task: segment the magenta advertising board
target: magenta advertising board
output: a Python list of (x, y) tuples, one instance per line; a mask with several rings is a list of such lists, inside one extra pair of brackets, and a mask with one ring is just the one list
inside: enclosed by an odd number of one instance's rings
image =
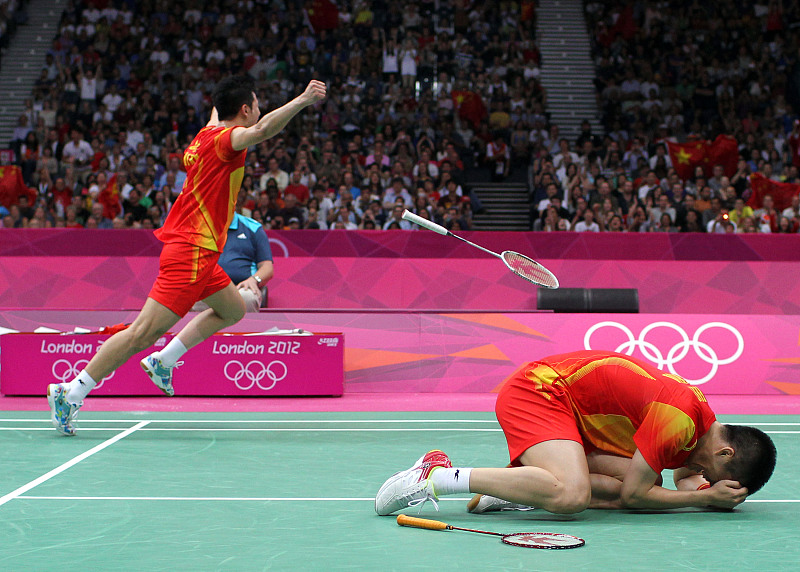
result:
[[(342, 395), (344, 382), (344, 336), (340, 333), (307, 335), (215, 335), (191, 350), (173, 375), (177, 395), (226, 396), (269, 396)], [(48, 384), (69, 381), (83, 368), (109, 336), (97, 334), (52, 334), (21, 333), (0, 335), (0, 392), (6, 395), (44, 395)], [(92, 395), (161, 395), (141, 368), (138, 362), (152, 350), (136, 355), (109, 376), (101, 380)], [(167, 334), (156, 342), (156, 348), (165, 346), (173, 336)]]
[[(262, 331), (270, 326), (285, 330), (300, 328), (312, 332), (341, 331), (348, 341), (344, 353), (344, 375), (347, 393), (481, 393), (494, 391), (520, 364), (557, 353), (585, 349), (600, 349), (627, 353), (687, 379), (710, 395), (800, 395), (800, 316), (725, 314), (566, 314), (519, 312), (349, 312), (268, 312), (247, 315), (231, 331)], [(246, 353), (213, 354), (215, 337), (185, 355), (186, 364), (176, 371), (176, 387), (179, 394), (203, 395), (207, 377), (224, 389), (240, 392), (231, 377), (246, 385), (263, 370), (242, 372), (252, 358)], [(25, 332), (44, 325), (64, 332), (78, 326), (91, 329), (134, 320), (136, 312), (59, 312), (22, 310), (0, 313), (0, 326)], [(285, 361), (291, 375), (315, 376), (341, 372), (342, 365), (327, 367), (327, 358), (303, 346), (303, 354), (320, 363), (291, 363), (266, 348), (257, 357), (265, 367), (275, 359)], [(55, 354), (43, 352), (41, 338), (29, 342), (26, 365), (41, 360), (37, 374), (15, 383), (36, 385), (36, 392), (64, 375), (61, 371), (52, 374)], [(21, 335), (0, 335), (0, 392), (7, 393), (6, 378), (19, 362), (11, 343)], [(147, 392), (153, 391), (135, 359), (124, 367), (130, 367), (131, 385), (117, 377), (106, 381), (102, 390), (127, 388), (140, 383)], [(286, 378), (267, 391), (254, 382), (246, 391), (247, 396), (289, 394)], [(58, 367), (80, 367), (79, 360), (89, 360), (95, 348), (79, 348), (90, 351), (69, 354), (71, 361)], [(275, 365), (259, 379), (263, 387), (271, 383), (270, 375), (281, 376)], [(58, 342), (91, 339), (91, 336), (55, 336), (47, 337)], [(228, 378), (222, 369), (231, 359), (241, 363), (229, 365)], [(176, 326), (176, 331), (191, 318), (191, 314)], [(326, 349), (317, 342), (314, 351)], [(320, 380), (305, 380), (301, 383), (316, 383)]]

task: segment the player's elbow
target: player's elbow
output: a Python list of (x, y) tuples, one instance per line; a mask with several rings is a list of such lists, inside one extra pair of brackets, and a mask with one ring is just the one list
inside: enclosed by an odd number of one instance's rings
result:
[(620, 494), (620, 503), (623, 508), (641, 508), (647, 496), (647, 489), (639, 486), (630, 486), (630, 483), (626, 483), (623, 480), (623, 485)]

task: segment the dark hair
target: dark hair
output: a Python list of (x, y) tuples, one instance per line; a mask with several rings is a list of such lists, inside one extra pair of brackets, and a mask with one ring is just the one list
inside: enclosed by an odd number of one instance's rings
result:
[(245, 75), (237, 75), (225, 78), (218, 83), (213, 91), (212, 98), (214, 106), (217, 110), (218, 116), (220, 120), (228, 120), (232, 119), (236, 116), (243, 105), (252, 105), (255, 89), (255, 82), (252, 77)]
[(775, 468), (777, 451), (774, 444), (770, 437), (760, 430), (753, 427), (725, 424), (725, 431), (723, 438), (735, 451), (733, 458), (728, 464), (732, 477), (749, 490), (747, 494), (752, 494), (762, 488), (771, 476)]

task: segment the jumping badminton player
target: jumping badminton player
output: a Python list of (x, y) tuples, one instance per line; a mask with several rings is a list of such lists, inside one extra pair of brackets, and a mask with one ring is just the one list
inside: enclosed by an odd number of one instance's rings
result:
[(141, 311), (131, 326), (108, 339), (78, 376), (69, 383), (48, 385), (48, 398), (52, 421), (57, 430), (66, 435), (74, 435), (73, 420), (84, 399), (98, 381), (107, 376), (135, 354), (151, 346), (187, 313), (196, 301), (203, 300), (210, 308), (195, 316), (162, 351), (153, 353), (140, 362), (155, 384), (167, 395), (173, 395), (172, 371), (178, 360), (185, 352), (221, 329), (236, 323), (245, 315), (245, 308), (240, 295), (217, 262), (224, 245), (243, 177), (247, 148), (272, 137), (282, 130), (298, 112), (326, 97), (326, 85), (313, 79), (301, 95), (261, 118), (253, 79), (246, 76), (224, 78), (214, 89), (211, 121), (198, 133), (184, 154), (183, 161), (187, 175), (182, 191), (169, 213), (164, 226), (154, 233), (163, 243), (158, 276)]
[[(511, 466), (504, 468), (454, 468), (443, 451), (430, 451), (411, 468), (389, 477), (377, 494), (375, 508), (381, 516), (449, 494), (473, 492), (483, 496), (474, 497), (467, 508), (474, 512), (520, 506), (540, 507), (552, 513), (573, 514), (589, 507), (663, 509), (687, 507), (734, 508), (767, 482), (775, 466), (776, 450), (770, 438), (756, 428), (719, 424), (701, 391), (678, 376), (662, 372), (650, 364), (614, 352), (578, 351), (527, 363), (507, 379), (497, 398), (496, 414), (508, 444)], [(677, 469), (674, 474), (678, 491), (660, 487), (663, 469)]]

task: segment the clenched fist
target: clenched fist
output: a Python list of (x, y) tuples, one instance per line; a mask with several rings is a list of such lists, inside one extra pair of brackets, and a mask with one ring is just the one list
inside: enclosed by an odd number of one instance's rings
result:
[(312, 105), (325, 98), (326, 94), (326, 84), (317, 80), (311, 80), (303, 94), (303, 97), (307, 105)]

